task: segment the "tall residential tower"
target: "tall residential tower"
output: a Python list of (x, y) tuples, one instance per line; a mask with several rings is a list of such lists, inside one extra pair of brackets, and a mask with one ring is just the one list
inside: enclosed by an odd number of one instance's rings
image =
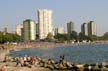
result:
[(94, 21), (90, 21), (88, 24), (88, 35), (97, 35), (96, 24)]
[(23, 31), (23, 35), (24, 41), (31, 41), (36, 39), (36, 26), (35, 22), (29, 19), (25, 20), (23, 23), (23, 28), (24, 26)]
[(74, 24), (71, 20), (68, 24), (67, 22), (67, 31), (69, 35), (70, 33), (71, 35), (72, 31), (74, 31)]
[(88, 36), (88, 23), (83, 23), (81, 26), (81, 31), (84, 35)]
[(83, 23), (81, 26), (81, 31), (84, 35), (89, 36), (93, 35), (97, 35), (96, 24), (94, 21), (90, 21), (89, 23)]
[(45, 9), (41, 10), (38, 10), (38, 17), (39, 31), (39, 38), (41, 39), (45, 39), (49, 33), (52, 33), (53, 35), (53, 30), (52, 17), (52, 11), (50, 10)]

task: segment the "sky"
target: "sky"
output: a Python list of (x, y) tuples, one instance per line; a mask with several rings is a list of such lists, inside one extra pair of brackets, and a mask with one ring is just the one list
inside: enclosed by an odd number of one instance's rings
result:
[(71, 21), (74, 22), (75, 26), (75, 30), (78, 32), (82, 31), (81, 30), (81, 24), (85, 22), (88, 23), (90, 21), (95, 21), (97, 25), (97, 31), (98, 35), (102, 35), (106, 32), (108, 32), (108, 27), (107, 29), (108, 25), (108, 0), (0, 0), (0, 30), (2, 31), (5, 26), (9, 27), (8, 28), (8, 31), (13, 31), (15, 30), (15, 26), (18, 24), (22, 24), (23, 22), (23, 20), (27, 19), (31, 19), (37, 21), (37, 10), (42, 9), (48, 9), (53, 11), (53, 23), (54, 27), (64, 27), (66, 30), (67, 26), (67, 23)]

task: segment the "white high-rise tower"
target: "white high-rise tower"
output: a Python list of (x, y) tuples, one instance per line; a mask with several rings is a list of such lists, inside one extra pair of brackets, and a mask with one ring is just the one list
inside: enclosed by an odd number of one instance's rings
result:
[(53, 30), (52, 17), (52, 11), (50, 10), (45, 9), (41, 10), (38, 10), (38, 17), (39, 31), (39, 38), (41, 39), (45, 39), (49, 33), (52, 33), (53, 35)]

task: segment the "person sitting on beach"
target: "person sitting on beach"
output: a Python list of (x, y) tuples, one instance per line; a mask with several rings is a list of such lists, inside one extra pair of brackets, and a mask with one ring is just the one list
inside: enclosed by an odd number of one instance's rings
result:
[(24, 61), (22, 57), (21, 56), (20, 61), (21, 67), (25, 66), (24, 65)]
[(0, 69), (0, 71), (6, 71), (4, 67), (2, 66)]
[(3, 62), (7, 62), (8, 60), (8, 56), (5, 56)]
[(31, 59), (31, 57), (29, 55), (27, 58), (27, 61), (30, 65)]
[(16, 66), (18, 66), (20, 62), (20, 60), (18, 56), (16, 59)]
[(24, 66), (27, 66), (27, 56), (26, 54), (23, 58), (24, 62)]
[(27, 61), (24, 61), (24, 64), (22, 65), (27, 66), (29, 65)]
[(25, 55), (23, 59), (24, 59), (25, 63), (27, 60), (27, 55)]
[(59, 63), (63, 63), (64, 59), (64, 55), (60, 56), (60, 58)]
[(35, 59), (32, 55), (31, 60), (31, 64), (34, 65), (35, 63)]
[(51, 59), (48, 59), (48, 60), (47, 64), (51, 64)]

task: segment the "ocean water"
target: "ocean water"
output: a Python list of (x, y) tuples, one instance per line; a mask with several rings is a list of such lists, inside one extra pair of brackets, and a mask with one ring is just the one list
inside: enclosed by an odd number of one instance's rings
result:
[(83, 63), (90, 64), (95, 63), (108, 62), (108, 44), (98, 44), (94, 45), (85, 45), (75, 46), (61, 47), (45, 48), (37, 48), (23, 49), (19, 51), (12, 51), (10, 54), (10, 55), (15, 56), (25, 56), (23, 55), (34, 56), (39, 57), (45, 59), (50, 59), (48, 58), (55, 60), (55, 61), (59, 61), (59, 59), (60, 55), (64, 55), (65, 56), (65, 60), (70, 62), (77, 63)]

